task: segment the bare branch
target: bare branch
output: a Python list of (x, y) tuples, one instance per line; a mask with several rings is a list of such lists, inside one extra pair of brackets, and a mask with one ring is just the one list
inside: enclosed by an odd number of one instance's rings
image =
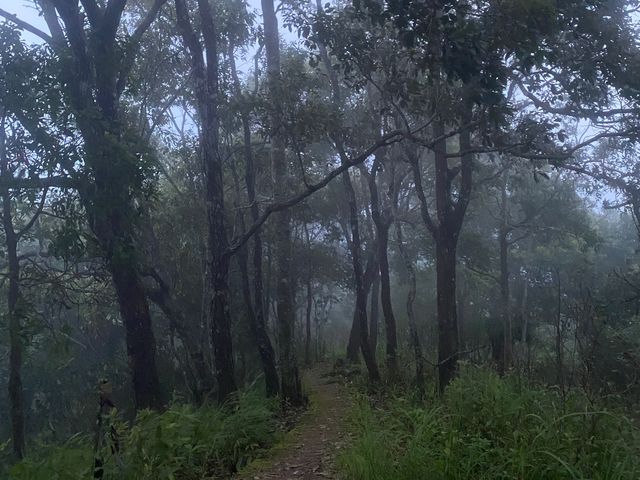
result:
[(0, 8), (0, 17), (4, 18), (8, 21), (12, 23), (22, 30), (26, 31), (35, 35), (43, 40), (48, 44), (53, 46), (55, 42), (53, 37), (41, 30), (35, 27), (27, 22), (22, 20), (18, 18), (16, 14), (12, 14)]

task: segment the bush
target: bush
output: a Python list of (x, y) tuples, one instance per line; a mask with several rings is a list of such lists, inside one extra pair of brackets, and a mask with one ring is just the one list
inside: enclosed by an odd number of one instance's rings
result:
[[(274, 414), (270, 404), (254, 393), (243, 393), (236, 400), (221, 408), (205, 407), (197, 409), (190, 406), (175, 406), (162, 413), (146, 411), (140, 412), (133, 427), (115, 421), (120, 440), (120, 452), (112, 455), (110, 446), (104, 447), (104, 480), (171, 480), (176, 479), (191, 480), (227, 475), (249, 462), (275, 441), (276, 433)], [(8, 477), (12, 480), (76, 480), (92, 478), (94, 456), (92, 438), (76, 438), (61, 447), (43, 449), (42, 455), (35, 453), (11, 469)]]
[(604, 409), (590, 407), (584, 399), (578, 396), (563, 400), (555, 391), (521, 387), (512, 379), (501, 379), (491, 372), (474, 368), (466, 368), (447, 390), (442, 400), (434, 400), (431, 407), (417, 408), (404, 399), (395, 399), (385, 410), (373, 409), (366, 400), (360, 402), (354, 414), (354, 425), (358, 437), (353, 447), (343, 455), (340, 462), (347, 479), (354, 480), (522, 479), (640, 479), (640, 435), (627, 417)]

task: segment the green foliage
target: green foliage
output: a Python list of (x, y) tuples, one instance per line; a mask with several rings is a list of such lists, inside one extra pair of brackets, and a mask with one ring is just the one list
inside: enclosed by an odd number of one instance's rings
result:
[(354, 419), (358, 437), (352, 448), (341, 457), (341, 466), (347, 478), (353, 480), (452, 479), (633, 479), (640, 475), (639, 439), (638, 431), (626, 417), (589, 404), (579, 396), (563, 399), (554, 391), (522, 386), (513, 378), (501, 379), (493, 373), (474, 368), (465, 368), (461, 375), (449, 388), (443, 398), (426, 407), (415, 407), (404, 399), (395, 399), (387, 410), (380, 411), (363, 401), (354, 412)]
[[(111, 454), (112, 445), (106, 445), (103, 452), (105, 480), (142, 480), (199, 479), (228, 474), (247, 464), (275, 441), (276, 431), (272, 405), (255, 393), (242, 393), (232, 402), (220, 408), (206, 406), (198, 409), (185, 405), (175, 406), (162, 413), (144, 411), (139, 414), (134, 425), (130, 427), (113, 419), (120, 442), (119, 453)], [(92, 478), (94, 455), (92, 448), (93, 442), (88, 438), (74, 438), (64, 445), (53, 448), (41, 448), (41, 454), (35, 453), (22, 462), (13, 466), (8, 476), (12, 480), (38, 480), (43, 479), (75, 480)]]

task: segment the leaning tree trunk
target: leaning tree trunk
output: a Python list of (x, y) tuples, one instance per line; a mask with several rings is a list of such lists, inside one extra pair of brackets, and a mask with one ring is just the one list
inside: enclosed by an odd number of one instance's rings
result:
[[(293, 294), (291, 282), (291, 257), (293, 249), (291, 227), (291, 214), (287, 209), (274, 214), (274, 245), (276, 264), (276, 295), (278, 326), (279, 354), (282, 399), (296, 406), (304, 402), (298, 369), (295, 345), (295, 315)], [(269, 113), (270, 117), (271, 156), (274, 191), (274, 200), (279, 201), (287, 197), (289, 184), (289, 175), (282, 129), (283, 117), (280, 100), (282, 87), (282, 81), (280, 67), (280, 49), (277, 18), (275, 12), (273, 0), (262, 0), (264, 28), (264, 40), (267, 68), (267, 82), (271, 105)]]

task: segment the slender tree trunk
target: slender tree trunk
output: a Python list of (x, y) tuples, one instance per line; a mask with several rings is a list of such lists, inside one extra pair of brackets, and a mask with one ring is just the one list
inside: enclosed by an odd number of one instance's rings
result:
[(389, 227), (385, 225), (378, 229), (378, 257), (380, 268), (381, 302), (385, 320), (386, 348), (387, 367), (389, 371), (389, 376), (393, 379), (397, 374), (397, 333), (395, 316), (393, 312), (391, 296), (391, 287), (388, 258), (388, 241)]
[(398, 247), (406, 267), (409, 281), (409, 290), (407, 296), (406, 306), (410, 332), (411, 341), (413, 348), (416, 365), (416, 386), (420, 400), (424, 399), (425, 390), (424, 367), (424, 359), (413, 306), (416, 297), (417, 285), (413, 261), (409, 256), (404, 246), (402, 228), (399, 222), (396, 222), (396, 235)]
[[(520, 312), (522, 324), (522, 345), (524, 345), (525, 351), (525, 360), (527, 360), (529, 356), (529, 315), (527, 310), (528, 296), (528, 281), (526, 277), (523, 280), (523, 291), (520, 306)], [(528, 361), (527, 363), (527, 369), (528, 367)]]
[(563, 395), (565, 391), (564, 365), (563, 344), (563, 336), (561, 316), (562, 308), (562, 295), (560, 275), (559, 269), (555, 269), (556, 282), (557, 286), (557, 308), (555, 322), (555, 333), (556, 367), (556, 379)]
[[(312, 362), (311, 353), (311, 320), (313, 301), (313, 297), (311, 275), (313, 264), (310, 257), (307, 264), (306, 285), (306, 313), (305, 318), (306, 322), (305, 349), (305, 365), (310, 366)], [(304, 229), (309, 254), (311, 247), (311, 243), (308, 226), (305, 222)]]
[[(264, 375), (267, 396), (276, 396), (279, 391), (279, 380), (277, 372), (274, 350), (266, 328), (264, 306), (264, 294), (262, 264), (263, 260), (262, 245), (262, 240), (260, 232), (255, 232), (253, 241), (254, 298), (252, 312), (250, 317), (252, 333), (260, 356)], [(253, 222), (257, 222), (260, 216), (258, 205), (256, 199), (255, 182), (255, 170), (253, 153), (251, 145), (251, 135), (249, 113), (247, 109), (243, 107), (241, 111), (241, 117), (243, 132), (243, 148), (245, 164), (245, 181), (250, 208), (251, 217)], [(240, 98), (242, 94), (234, 57), (233, 46), (231, 46), (229, 56), (236, 95)], [(250, 305), (251, 299), (249, 295), (245, 300)], [(247, 272), (247, 284), (248, 282), (248, 270)]]
[[(7, 311), (9, 334), (9, 372), (8, 393), (10, 405), (11, 433), (12, 446), (15, 457), (19, 460), (25, 456), (25, 433), (24, 398), (21, 373), (23, 352), (22, 329), (20, 302), (21, 298), (20, 285), (20, 265), (17, 251), (18, 247), (18, 235), (14, 229), (13, 222), (10, 193), (8, 188), (4, 188), (1, 193), (2, 197), (2, 221), (5, 234), (5, 240), (7, 251), (8, 268)], [(0, 105), (0, 176), (10, 176), (6, 147), (5, 115), (3, 107)]]
[(370, 297), (370, 316), (369, 320), (370, 328), (369, 335), (370, 333), (370, 339), (371, 349), (374, 355), (377, 350), (379, 323), (380, 293), (380, 277), (379, 272), (376, 272), (372, 285)]
[(500, 297), (502, 324), (502, 328), (504, 336), (503, 344), (504, 346), (502, 364), (499, 370), (503, 373), (510, 368), (512, 361), (512, 347), (513, 343), (512, 326), (512, 321), (510, 309), (509, 272), (508, 264), (509, 244), (508, 237), (510, 230), (508, 222), (508, 198), (507, 191), (508, 173), (504, 172), (501, 187), (501, 223), (499, 231), (500, 280)]
[(3, 214), (2, 218), (4, 227), (9, 270), (8, 274), (9, 284), (7, 294), (10, 350), (9, 363), (9, 378), (8, 391), (9, 395), (13, 452), (18, 459), (23, 459), (25, 452), (25, 435), (24, 400), (21, 371), (22, 367), (23, 347), (20, 302), (21, 297), (19, 280), (20, 268), (17, 253), (17, 238), (12, 224), (11, 203), (8, 190), (2, 191), (3, 209)]
[[(291, 229), (291, 214), (287, 209), (274, 214), (274, 244), (276, 263), (276, 275), (277, 279), (276, 292), (281, 383), (281, 393), (284, 400), (295, 406), (304, 402), (298, 369), (295, 345), (295, 319), (294, 302), (291, 281), (291, 258), (293, 247)], [(273, 0), (262, 0), (262, 5), (264, 28), (264, 39), (267, 68), (267, 83), (271, 101), (270, 114), (271, 159), (275, 202), (287, 197), (289, 185), (289, 175), (283, 135), (283, 118), (280, 101), (282, 85), (280, 66), (280, 49), (277, 17), (276, 17)]]

